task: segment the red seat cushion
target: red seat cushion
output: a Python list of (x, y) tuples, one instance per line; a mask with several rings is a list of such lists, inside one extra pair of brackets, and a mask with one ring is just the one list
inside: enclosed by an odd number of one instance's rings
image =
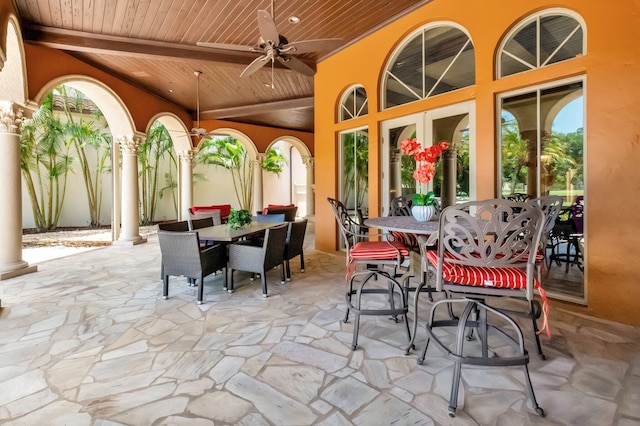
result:
[(408, 256), (409, 252), (405, 245), (401, 242), (397, 241), (363, 241), (365, 242), (360, 242), (351, 248), (350, 253), (351, 260), (388, 260), (395, 259), (399, 256)]
[[(525, 289), (527, 285), (527, 276), (525, 269), (514, 267), (506, 267), (502, 268), (461, 265), (446, 261), (455, 257), (450, 253), (445, 253), (443, 257), (442, 273), (443, 279), (449, 282), (461, 285), (487, 287), (518, 289)], [(545, 331), (550, 336), (547, 319), (549, 307), (546, 293), (538, 280), (534, 278), (534, 287), (538, 292), (542, 300), (543, 314), (543, 324), (539, 332)], [(438, 264), (438, 251), (427, 251), (427, 260), (436, 268)]]
[(231, 204), (224, 204), (222, 205), (200, 206), (195, 206), (191, 207), (191, 213), (200, 212), (209, 212), (219, 210), (221, 218), (225, 218), (229, 216), (231, 211)]
[[(448, 262), (447, 259), (452, 259), (455, 257), (449, 253), (445, 253), (443, 265), (443, 278), (447, 281), (454, 283), (463, 285), (519, 289), (525, 289), (528, 281), (525, 269), (514, 267), (504, 267), (500, 268), (463, 265)], [(432, 265), (437, 266), (438, 262), (438, 255), (437, 251), (427, 251), (427, 258)], [(535, 287), (539, 288), (539, 282), (535, 279)]]

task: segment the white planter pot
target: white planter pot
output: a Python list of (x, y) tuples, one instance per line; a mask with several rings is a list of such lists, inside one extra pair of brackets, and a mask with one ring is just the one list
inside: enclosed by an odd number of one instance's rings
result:
[(430, 221), (435, 214), (435, 207), (431, 205), (429, 206), (412, 206), (412, 214), (417, 221)]

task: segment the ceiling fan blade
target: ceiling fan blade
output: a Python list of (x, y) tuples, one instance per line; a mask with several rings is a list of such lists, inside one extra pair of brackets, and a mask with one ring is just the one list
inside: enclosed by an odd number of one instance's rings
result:
[(325, 39), (309, 40), (294, 42), (285, 45), (280, 48), (280, 52), (290, 54), (298, 54), (326, 50), (332, 50), (339, 47), (343, 44), (343, 39), (336, 38), (332, 39)]
[(309, 76), (314, 76), (315, 72), (312, 68), (300, 60), (292, 56), (284, 55), (280, 55), (276, 57), (282, 64), (291, 69), (302, 74)]
[(212, 132), (207, 132), (202, 135), (202, 137), (206, 138), (221, 137), (227, 137), (230, 135), (225, 133), (221, 133), (210, 131)]
[(197, 42), (196, 45), (202, 47), (212, 48), (217, 49), (240, 51), (255, 52), (260, 50), (255, 47), (251, 46), (222, 43)]
[(265, 55), (264, 55), (257, 58), (253, 61), (244, 69), (240, 75), (240, 77), (243, 77), (248, 76), (254, 73), (263, 66), (269, 62), (269, 57)]
[(278, 46), (280, 42), (280, 38), (279, 33), (271, 15), (265, 10), (258, 10), (258, 24), (261, 36), (264, 41), (267, 42), (271, 41), (273, 46)]

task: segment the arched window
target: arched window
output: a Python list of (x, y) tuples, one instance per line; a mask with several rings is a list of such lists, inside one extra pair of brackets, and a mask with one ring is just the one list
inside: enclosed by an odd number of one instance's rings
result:
[(366, 90), (362, 85), (355, 85), (344, 92), (340, 105), (339, 120), (340, 122), (368, 115), (368, 102)]
[(557, 9), (548, 10), (528, 18), (517, 25), (505, 38), (501, 46), (498, 58), (497, 74), (499, 78), (526, 71), (543, 67), (555, 63), (570, 59), (586, 53), (585, 39), (583, 25), (571, 12)]
[(475, 68), (474, 47), (469, 36), (462, 30), (449, 24), (443, 25), (423, 27), (405, 39), (391, 57), (384, 74), (383, 89), (384, 109), (420, 100), (475, 84)]

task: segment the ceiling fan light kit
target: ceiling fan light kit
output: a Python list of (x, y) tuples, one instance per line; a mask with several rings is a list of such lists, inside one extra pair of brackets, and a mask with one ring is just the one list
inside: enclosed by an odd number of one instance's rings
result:
[(197, 127), (191, 128), (190, 136), (195, 137), (206, 139), (209, 139), (215, 136), (226, 136), (228, 135), (213, 132), (209, 132), (205, 129), (200, 127), (200, 96), (199, 85), (200, 75), (202, 75), (202, 71), (194, 71), (194, 75), (196, 76), (196, 119)]

